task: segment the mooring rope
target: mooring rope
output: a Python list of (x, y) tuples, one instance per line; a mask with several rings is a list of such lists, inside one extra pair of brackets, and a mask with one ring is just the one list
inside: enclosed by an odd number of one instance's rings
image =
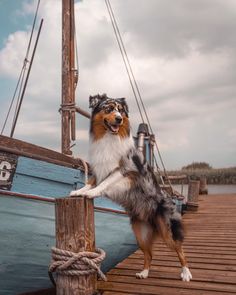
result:
[[(51, 250), (52, 252), (52, 259), (51, 263), (49, 267), (49, 275), (52, 280), (52, 273), (55, 272), (67, 276), (83, 276), (92, 274), (97, 273), (102, 280), (107, 281), (107, 279), (103, 272), (101, 271), (100, 266), (101, 263), (104, 259), (106, 255), (104, 250), (98, 248), (93, 252), (84, 251), (77, 253), (70, 251), (59, 249), (53, 246)], [(55, 284), (54, 280), (51, 281)]]

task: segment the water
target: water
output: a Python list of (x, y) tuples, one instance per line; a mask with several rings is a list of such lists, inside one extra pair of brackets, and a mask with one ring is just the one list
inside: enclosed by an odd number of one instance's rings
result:
[[(207, 186), (208, 190), (208, 194), (236, 194), (236, 185), (209, 185)], [(188, 185), (183, 185), (183, 195), (186, 196), (187, 196), (188, 189)], [(174, 189), (181, 193), (181, 185), (173, 185)]]

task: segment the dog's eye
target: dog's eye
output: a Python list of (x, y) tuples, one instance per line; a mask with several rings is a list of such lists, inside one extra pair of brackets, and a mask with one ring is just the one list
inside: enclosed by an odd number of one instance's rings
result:
[(120, 105), (118, 106), (118, 110), (121, 114), (122, 113), (124, 112), (124, 108)]
[(114, 106), (108, 106), (106, 107), (105, 108), (105, 112), (108, 113), (112, 112), (114, 110)]

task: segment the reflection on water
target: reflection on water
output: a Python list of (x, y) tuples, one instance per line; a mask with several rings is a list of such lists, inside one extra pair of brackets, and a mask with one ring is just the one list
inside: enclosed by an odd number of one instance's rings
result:
[[(208, 185), (208, 194), (236, 194), (236, 185)], [(186, 196), (187, 196), (188, 189), (188, 185), (183, 185), (183, 195)], [(173, 185), (174, 189), (181, 193), (181, 185)]]

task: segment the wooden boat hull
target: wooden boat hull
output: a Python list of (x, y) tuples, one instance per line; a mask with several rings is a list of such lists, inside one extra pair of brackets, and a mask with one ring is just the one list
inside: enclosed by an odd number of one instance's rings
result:
[[(9, 295), (51, 287), (51, 283), (47, 273), (51, 255), (50, 251), (51, 247), (55, 245), (55, 235), (54, 204), (51, 202), (40, 201), (0, 195), (0, 234), (1, 238), (0, 245), (0, 294)], [(108, 270), (126, 257), (136, 249), (136, 243), (131, 230), (127, 216), (119, 214), (104, 212), (95, 212), (96, 241), (96, 245), (104, 249), (107, 253), (107, 257), (102, 266), (103, 271)]]
[[(47, 272), (50, 261), (50, 250), (55, 244), (54, 198), (66, 197), (71, 190), (84, 185), (84, 174), (83, 167), (80, 161), (43, 148), (20, 141), (0, 136), (0, 229), (0, 294), (9, 295), (51, 287)], [(109, 210), (119, 211), (123, 209), (105, 198), (99, 198), (94, 201), (97, 209), (95, 213), (96, 245), (104, 249), (107, 253), (107, 257), (101, 268), (106, 271), (125, 258), (137, 248), (127, 215), (109, 212)]]

